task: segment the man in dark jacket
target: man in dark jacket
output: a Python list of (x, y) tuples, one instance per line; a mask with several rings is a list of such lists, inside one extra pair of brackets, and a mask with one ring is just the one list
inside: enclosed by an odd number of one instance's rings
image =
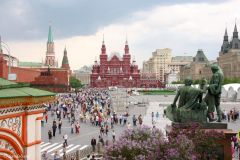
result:
[(93, 137), (91, 140), (91, 144), (93, 152), (95, 152), (96, 143), (96, 139)]

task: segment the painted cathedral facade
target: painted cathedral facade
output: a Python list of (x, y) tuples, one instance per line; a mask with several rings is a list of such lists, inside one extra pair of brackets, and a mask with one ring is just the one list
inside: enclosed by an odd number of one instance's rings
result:
[(104, 42), (103, 40), (102, 45), (100, 57), (100, 61), (98, 64), (97, 59), (95, 62), (92, 69), (92, 73), (90, 76), (90, 86), (93, 87), (102, 88), (112, 86), (127, 87), (138, 87), (140, 84), (140, 71), (137, 66), (135, 60), (131, 60), (131, 55), (129, 52), (129, 48), (128, 43), (126, 40), (124, 51), (124, 53), (122, 57), (117, 53), (112, 53), (109, 57), (106, 52), (106, 47)]

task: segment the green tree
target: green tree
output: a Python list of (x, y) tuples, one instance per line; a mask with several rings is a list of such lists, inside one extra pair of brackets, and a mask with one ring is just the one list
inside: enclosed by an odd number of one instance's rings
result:
[(77, 77), (71, 76), (70, 79), (70, 85), (71, 87), (76, 89), (77, 88), (81, 88), (82, 86), (81, 81), (76, 78)]

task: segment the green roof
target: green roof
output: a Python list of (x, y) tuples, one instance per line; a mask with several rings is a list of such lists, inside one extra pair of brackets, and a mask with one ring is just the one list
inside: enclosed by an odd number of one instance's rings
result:
[(56, 94), (52, 92), (42, 90), (33, 88), (27, 87), (27, 85), (15, 83), (4, 79), (0, 78), (0, 98), (7, 98), (24, 97), (38, 97), (51, 96), (55, 96)]
[(11, 88), (1, 89), (0, 92), (0, 98), (7, 98), (24, 97), (38, 97), (51, 96), (55, 96), (55, 93), (47, 91), (37, 89), (28, 87), (24, 87), (20, 88)]
[(18, 66), (23, 67), (42, 67), (43, 64), (39, 62), (19, 62)]
[(0, 78), (0, 87), (5, 86), (12, 85), (16, 85), (17, 83), (6, 80), (7, 79)]
[(48, 38), (48, 42), (52, 43), (53, 41), (53, 37), (52, 33), (51, 24), (49, 27)]

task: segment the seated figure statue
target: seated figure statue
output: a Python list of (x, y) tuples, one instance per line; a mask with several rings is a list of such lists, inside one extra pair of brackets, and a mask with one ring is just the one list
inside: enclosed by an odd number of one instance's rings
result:
[[(192, 81), (190, 78), (186, 78), (188, 79), (185, 79), (185, 85), (179, 88), (175, 97), (173, 104), (167, 107), (166, 111), (165, 111), (167, 116), (171, 121), (175, 122), (184, 123), (193, 122), (206, 123), (207, 121), (207, 107), (206, 103), (202, 100), (202, 95), (204, 91), (201, 89), (194, 88), (190, 85), (192, 85)], [(176, 104), (178, 99), (179, 99), (178, 106)]]

